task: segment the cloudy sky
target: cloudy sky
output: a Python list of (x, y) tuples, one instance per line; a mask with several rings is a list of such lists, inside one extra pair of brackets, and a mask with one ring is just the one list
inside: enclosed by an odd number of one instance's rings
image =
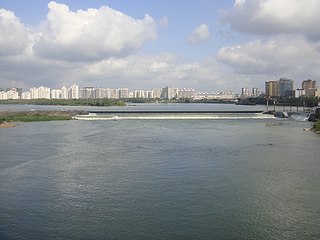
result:
[(25, 89), (42, 85), (55, 88), (76, 83), (81, 87), (85, 86), (108, 87), (114, 88), (123, 87), (147, 89), (166, 86), (191, 87), (197, 90), (224, 91), (229, 89), (239, 93), (242, 87), (258, 87), (264, 90), (264, 82), (285, 77), (294, 79), (296, 88), (301, 87), (301, 81), (307, 79), (320, 80), (320, 0), (314, 0), (172, 0), (151, 1), (147, 0), (62, 0), (58, 1), (34, 0), (23, 1), (19, 0), (0, 0), (0, 87), (21, 87)]

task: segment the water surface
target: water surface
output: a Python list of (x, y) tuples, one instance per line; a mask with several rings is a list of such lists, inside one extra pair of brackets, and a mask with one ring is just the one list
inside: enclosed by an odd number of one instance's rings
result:
[(292, 120), (259, 119), (243, 120), (134, 120), (112, 121), (62, 121), (26, 123), (10, 129), (0, 129), (0, 239), (320, 239), (320, 191), (319, 135), (301, 130), (306, 127), (310, 127), (310, 123)]

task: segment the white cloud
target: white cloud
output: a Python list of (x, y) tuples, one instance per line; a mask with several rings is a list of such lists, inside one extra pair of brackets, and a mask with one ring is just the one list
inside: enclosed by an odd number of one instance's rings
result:
[(236, 0), (231, 11), (226, 11), (223, 19), (230, 23), (232, 28), (238, 31), (251, 34), (260, 34), (264, 35), (273, 34), (303, 34), (313, 40), (320, 40), (319, 22), (320, 22), (320, 0), (240, 0)]
[(291, 76), (303, 78), (310, 77), (315, 78), (320, 75), (320, 69), (316, 66), (320, 66), (320, 58), (319, 43), (311, 42), (302, 36), (293, 38), (291, 35), (287, 36), (282, 35), (265, 41), (259, 40), (254, 40), (238, 46), (234, 46), (224, 47), (220, 49), (217, 56), (218, 60), (233, 68), (236, 73), (245, 74), (261, 74), (267, 76), (274, 77), (279, 75), (286, 76)]
[(28, 29), (23, 25), (13, 12), (4, 9), (0, 9), (0, 56), (7, 56), (20, 54), (22, 52), (26, 49), (29, 43), (28, 33)]
[(210, 32), (208, 26), (206, 24), (202, 24), (195, 29), (193, 31), (190, 35), (188, 39), (190, 43), (198, 43), (207, 40), (210, 36)]
[(130, 88), (150, 88), (166, 86), (188, 87), (192, 87), (196, 89), (211, 89), (215, 90), (224, 89), (228, 89), (229, 80), (235, 80), (234, 75), (230, 78), (227, 76), (231, 73), (229, 71), (224, 72), (224, 67), (213, 58), (211, 59), (206, 59), (200, 62), (193, 62), (187, 61), (167, 52), (166, 54), (152, 55), (132, 55), (122, 59), (112, 58), (87, 66), (86, 72), (91, 75), (91, 79), (98, 79), (101, 77), (100, 81), (104, 81), (104, 85), (108, 86), (108, 84), (119, 86), (119, 85), (126, 86)]
[(156, 39), (156, 24), (152, 18), (147, 14), (144, 18), (137, 20), (111, 8), (106, 6), (96, 9), (79, 10), (75, 12), (71, 11), (67, 5), (57, 3), (52, 1), (48, 4), (49, 10), (47, 18), (40, 31), (41, 33), (34, 46), (34, 50), (36, 54), (43, 58), (71, 61), (92, 61), (101, 60), (110, 57), (126, 56), (143, 46), (146, 41)]

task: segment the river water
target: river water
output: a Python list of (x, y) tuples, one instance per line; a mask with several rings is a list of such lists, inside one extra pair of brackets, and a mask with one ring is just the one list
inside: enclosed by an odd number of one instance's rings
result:
[[(0, 129), (0, 239), (275, 239), (320, 239), (320, 187), (319, 135), (302, 129), (310, 127), (310, 123), (291, 119), (232, 119), (228, 120), (131, 120), (109, 121), (59, 121), (24, 123), (9, 129)], [(219, 105), (184, 105), (142, 105), (125, 107), (129, 109), (236, 110), (255, 110), (259, 107)], [(27, 106), (13, 106), (20, 109)]]

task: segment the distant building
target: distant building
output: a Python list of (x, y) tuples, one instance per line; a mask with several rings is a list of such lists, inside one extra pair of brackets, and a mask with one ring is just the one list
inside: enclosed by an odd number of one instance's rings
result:
[(54, 99), (61, 99), (61, 91), (62, 93), (61, 89), (52, 89), (51, 92), (51, 98)]
[(68, 88), (68, 99), (79, 99), (79, 89), (78, 85), (74, 84), (72, 86)]
[(279, 81), (279, 96), (282, 97), (288, 97), (293, 96), (293, 81), (290, 79), (285, 78), (281, 78)]
[(278, 81), (267, 81), (269, 82), (265, 82), (265, 93), (267, 97), (275, 97), (279, 96), (279, 85)]
[(181, 88), (183, 89), (178, 89), (178, 98), (187, 99), (193, 99), (195, 95), (195, 91), (194, 89), (186, 88)]
[(251, 97), (251, 93), (249, 89), (250, 88), (245, 87), (241, 89), (241, 97), (243, 98), (247, 98)]
[(261, 92), (260, 94), (260, 89), (258, 88), (252, 88), (252, 97), (256, 97), (260, 96)]
[(31, 95), (30, 91), (26, 91), (28, 92), (23, 92), (21, 96), (21, 99), (31, 99)]
[(316, 87), (316, 81), (310, 80), (311, 79), (307, 80), (304, 80), (302, 83), (302, 89), (306, 90), (311, 89), (315, 89)]
[(301, 97), (305, 96), (305, 90), (303, 89), (297, 89), (293, 92), (295, 92), (294, 97), (298, 98)]
[(63, 86), (61, 89), (61, 99), (68, 99), (68, 90), (66, 86)]
[(291, 79), (283, 78), (282, 78), (277, 81), (271, 81), (265, 82), (265, 88), (266, 96), (269, 97), (286, 97), (293, 96), (293, 82)]
[(129, 97), (129, 92), (128, 88), (122, 88), (118, 89), (119, 92), (119, 94), (118, 94), (120, 99), (127, 98)]
[(145, 93), (145, 91), (140, 89), (135, 89), (133, 92), (132, 96), (134, 97), (132, 98), (146, 98)]
[(79, 95), (79, 97), (83, 99), (91, 99), (95, 98), (95, 88), (93, 87), (83, 87), (85, 88), (81, 88), (79, 92), (80, 97)]
[(161, 98), (162, 88), (155, 88), (154, 90), (153, 88), (154, 98), (159, 99)]
[(50, 88), (42, 86), (41, 86), (37, 88), (34, 88), (36, 87), (30, 89), (30, 99), (50, 99), (51, 97), (51, 93)]
[(305, 96), (308, 97), (317, 97), (319, 94), (318, 95), (319, 89), (317, 89), (316, 85), (316, 81), (312, 80), (308, 79), (310, 80), (304, 80), (302, 83), (302, 89), (306, 90), (305, 91)]
[(19, 94), (16, 88), (9, 88), (11, 89), (7, 89), (7, 91), (1, 91), (0, 94), (0, 100), (16, 99), (17, 99), (21, 98), (19, 96)]
[(176, 98), (178, 95), (178, 90), (177, 88), (169, 87), (165, 87), (163, 88), (162, 89), (161, 95), (160, 97), (161, 99), (170, 100)]
[(306, 92), (306, 97), (320, 97), (320, 89), (318, 88), (312, 88), (305, 90)]

